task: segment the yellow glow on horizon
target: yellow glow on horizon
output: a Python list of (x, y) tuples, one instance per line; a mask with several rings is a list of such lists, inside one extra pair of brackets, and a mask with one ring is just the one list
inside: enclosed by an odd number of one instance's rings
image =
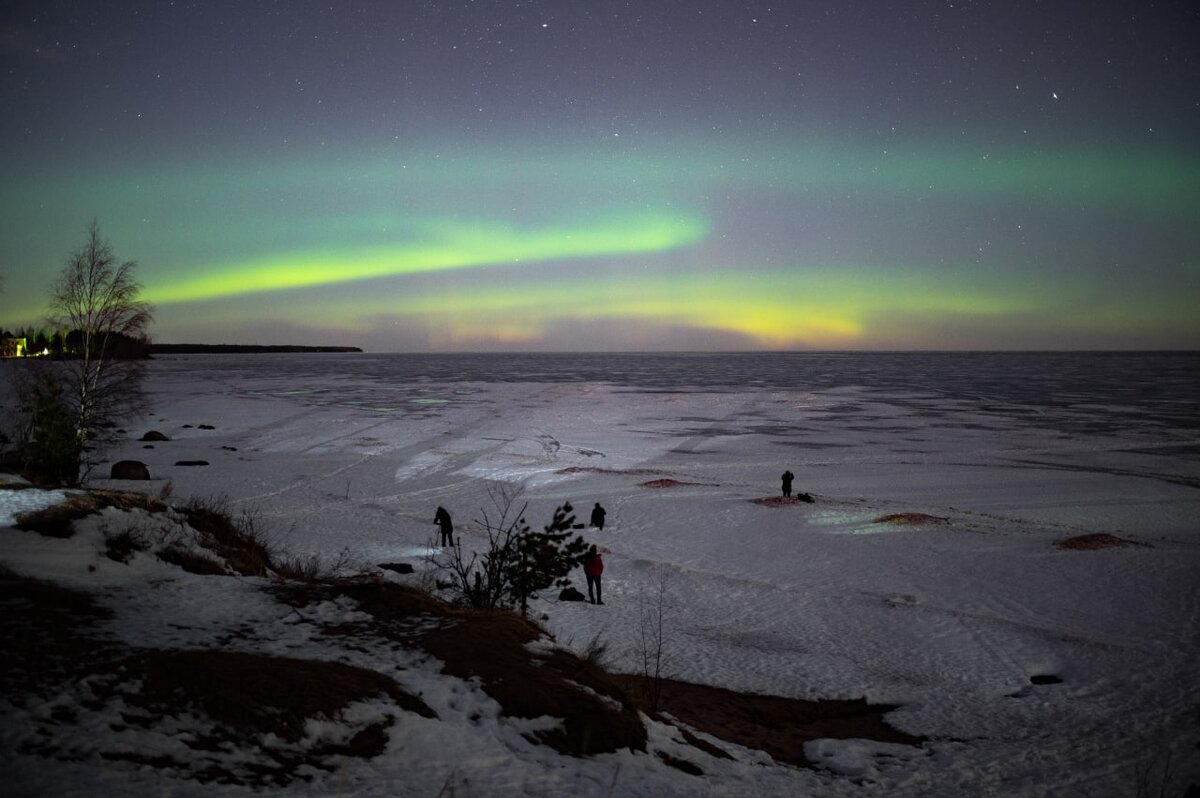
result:
[(949, 281), (938, 272), (846, 266), (817, 270), (801, 267), (786, 272), (747, 268), (665, 275), (572, 274), (569, 279), (538, 279), (537, 271), (516, 270), (473, 284), (416, 288), (401, 281), (393, 290), (378, 290), (365, 299), (322, 302), (298, 295), (287, 303), (287, 313), (301, 311), (325, 328), (368, 333), (385, 318), (405, 329), (423, 329), (435, 348), (469, 347), (473, 341), (513, 347), (546, 343), (555, 332), (575, 324), (601, 325), (600, 330), (643, 332), (652, 341), (652, 330), (683, 329), (721, 331), (745, 338), (747, 346), (775, 349), (803, 347), (847, 348), (878, 340), (882, 330), (902, 331), (907, 323), (968, 318), (1020, 318), (1048, 311), (1053, 293), (1020, 286), (991, 286)]

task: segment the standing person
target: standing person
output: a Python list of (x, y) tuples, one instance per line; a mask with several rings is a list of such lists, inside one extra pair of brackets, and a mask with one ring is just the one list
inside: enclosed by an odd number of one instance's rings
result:
[(586, 554), (583, 563), (589, 598), (592, 604), (603, 604), (601, 590), (601, 577), (603, 570), (603, 561), (597, 546), (593, 544)]
[(602, 531), (604, 527), (606, 512), (602, 506), (597, 502), (592, 510), (590, 522), (592, 527), (596, 527)]
[(782, 495), (786, 498), (791, 498), (792, 484), (794, 477), (793, 473), (789, 470), (785, 470), (781, 477), (782, 483)]
[(453, 546), (453, 524), (449, 513), (441, 506), (439, 506), (434, 517), (434, 523), (438, 525), (440, 530), (441, 546)]

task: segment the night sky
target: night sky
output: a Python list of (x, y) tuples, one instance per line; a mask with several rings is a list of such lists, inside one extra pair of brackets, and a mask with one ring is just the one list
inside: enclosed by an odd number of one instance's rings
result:
[(0, 327), (36, 325), (44, 314), (49, 285), (94, 218), (120, 258), (136, 260), (159, 343), (355, 344), (373, 351), (1200, 348), (1200, 4), (1184, 2), (628, 2), (109, 2), (0, 3)]

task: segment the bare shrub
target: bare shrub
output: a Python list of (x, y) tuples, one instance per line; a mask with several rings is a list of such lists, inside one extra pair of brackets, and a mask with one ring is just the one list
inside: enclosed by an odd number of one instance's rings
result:
[(284, 579), (305, 582), (317, 582), (336, 577), (349, 563), (349, 547), (342, 549), (333, 561), (327, 563), (318, 554), (286, 556), (275, 556), (272, 561), (272, 567), (277, 576)]
[(441, 558), (431, 557), (432, 567), (449, 577), (449, 587), (458, 602), (478, 608), (519, 607), (524, 615), (527, 611), (529, 598), (536, 596), (537, 592), (555, 585), (567, 586), (566, 575), (581, 563), (587, 546), (580, 535), (572, 535), (575, 518), (569, 502), (557, 508), (550, 523), (540, 532), (534, 532), (525, 520), (526, 503), (515, 509), (519, 493), (503, 483), (489, 483), (488, 492), (493, 504), (492, 513), (482, 507), (483, 520), (475, 520), (487, 533), (487, 546), (483, 552), (464, 552), (461, 539)]
[(654, 583), (648, 596), (644, 587), (639, 593), (639, 627), (638, 648), (641, 660), (644, 693), (652, 711), (659, 711), (662, 694), (662, 689), (669, 665), (669, 642), (670, 628), (669, 624), (674, 608), (669, 595), (669, 577), (665, 566), (659, 564), (656, 568)]
[(608, 660), (608, 651), (609, 647), (608, 643), (602, 640), (602, 633), (598, 632), (588, 643), (581, 654), (583, 661), (596, 668), (602, 669), (606, 669)]
[(105, 542), (105, 553), (108, 558), (127, 565), (133, 557), (135, 553), (148, 551), (151, 546), (150, 542), (144, 531), (134, 526), (128, 526), (118, 531), (112, 531), (105, 525), (101, 525), (101, 532)]
[(180, 509), (187, 519), (190, 526), (199, 533), (199, 544), (217, 554), (236, 572), (245, 576), (266, 576), (272, 569), (272, 555), (261, 520), (256, 512), (242, 509), (235, 521), (228, 508), (228, 500), (223, 497), (210, 498), (194, 498)]
[(132, 510), (137, 509), (152, 513), (158, 513), (165, 512), (168, 508), (164, 502), (156, 498), (136, 491), (100, 490), (89, 490), (86, 495), (96, 504), (98, 509), (112, 507), (123, 510)]

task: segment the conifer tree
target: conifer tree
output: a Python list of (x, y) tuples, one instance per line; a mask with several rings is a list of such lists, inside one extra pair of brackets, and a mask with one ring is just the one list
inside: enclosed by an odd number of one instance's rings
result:
[(517, 492), (502, 484), (493, 484), (487, 487), (498, 516), (483, 510), (483, 518), (477, 521), (487, 534), (486, 548), (477, 552), (463, 549), (461, 534), (455, 546), (431, 562), (435, 567), (451, 576), (448, 586), (454, 590), (459, 600), (474, 607), (488, 609), (498, 606), (519, 606), (523, 614), (527, 613), (529, 599), (545, 588), (568, 585), (567, 575), (582, 562), (588, 544), (578, 535), (571, 535), (576, 526), (572, 507), (568, 502), (557, 508), (551, 521), (541, 532), (534, 532), (524, 518), (527, 505), (523, 504), (518, 512), (513, 513)]
[(581, 564), (588, 545), (578, 534), (572, 535), (575, 519), (572, 506), (568, 501), (555, 510), (552, 520), (541, 533), (535, 533), (527, 527), (517, 538), (515, 555), (509, 580), (511, 596), (514, 604), (519, 604), (522, 614), (527, 614), (529, 598), (539, 591), (554, 586), (564, 587), (569, 583), (566, 577), (573, 569)]

